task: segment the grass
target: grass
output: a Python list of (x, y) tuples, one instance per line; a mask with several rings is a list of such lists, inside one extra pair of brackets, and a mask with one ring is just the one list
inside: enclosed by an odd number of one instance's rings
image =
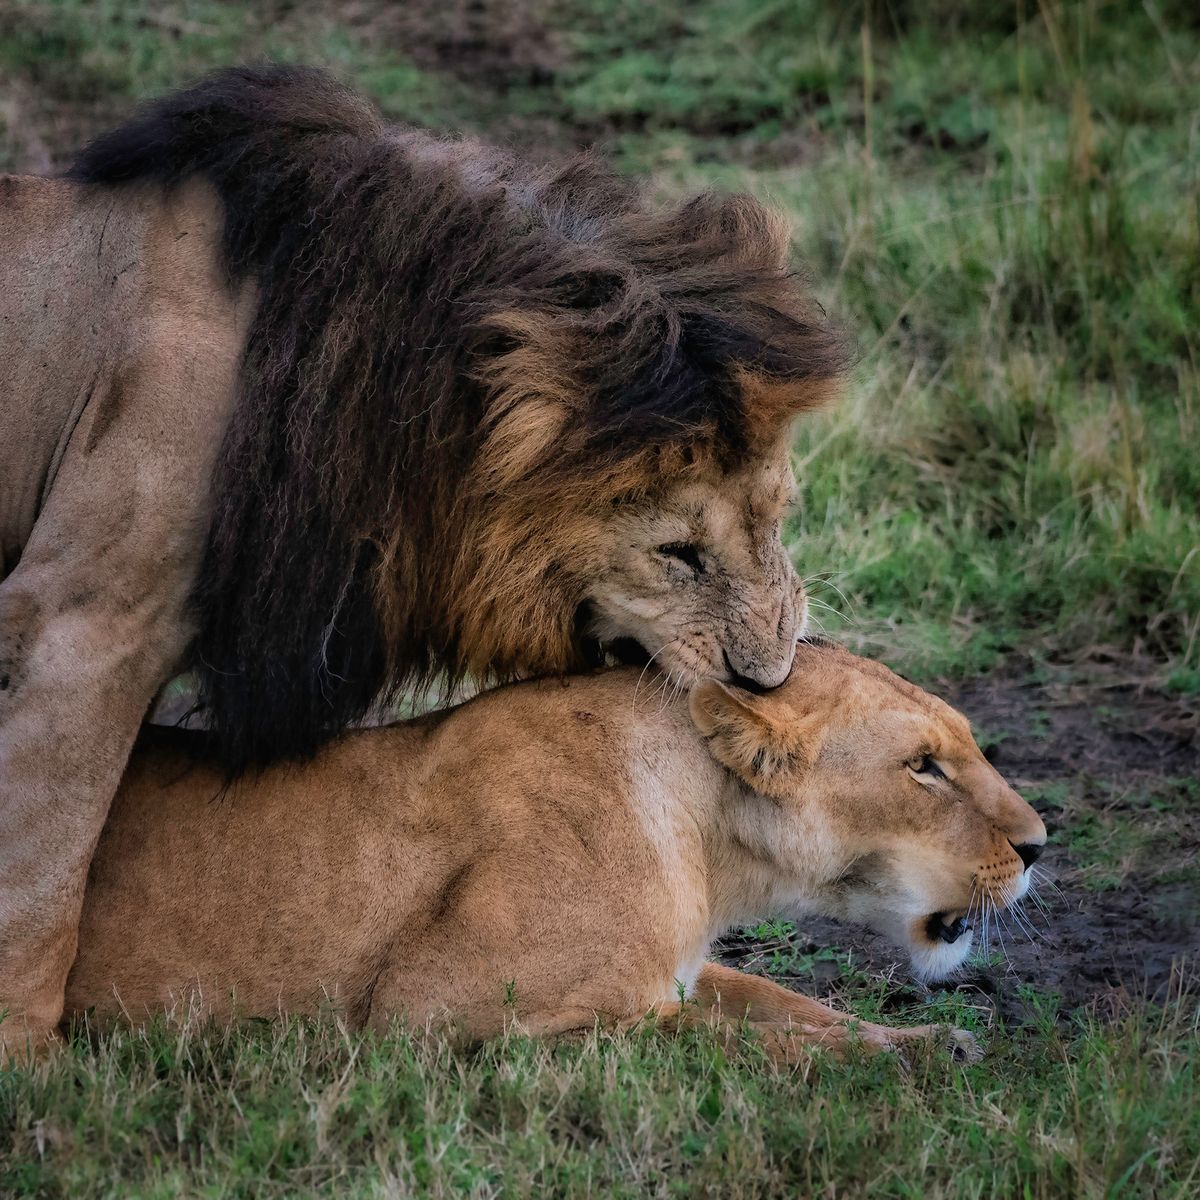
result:
[[(326, 63), (373, 94), (391, 117), (509, 140), (549, 156), (595, 140), (665, 193), (712, 185), (749, 189), (787, 210), (820, 297), (858, 339), (860, 359), (843, 404), (802, 424), (794, 453), (802, 500), (787, 533), (825, 625), (920, 677), (965, 676), (1017, 659), (1032, 668), (1107, 657), (1185, 697), (1200, 692), (1200, 22), (1182, 0), (984, 3), (802, 0), (511, 0), (235, 6), (208, 0), (8, 0), (0, 5), (0, 167), (48, 170), (129, 106), (219, 64), (259, 57)], [(514, 1038), (469, 1052), (398, 1031), (378, 1041), (343, 1035), (331, 1020), (202, 1030), (178, 1025), (75, 1039), (50, 1063), (0, 1076), (0, 1196), (593, 1195), (1192, 1196), (1200, 1186), (1195, 997), (1130, 1007), (1114, 1018), (1056, 1013), (1052, 998), (1030, 995), (1031, 1025), (986, 1030), (993, 1052), (965, 1071), (942, 1060), (815, 1062), (799, 1075), (774, 1072), (749, 1044), (731, 1057), (703, 1034), (592, 1039), (551, 1049)], [(1099, 900), (1137, 880), (1170, 896), (1197, 893), (1194, 782), (1141, 775), (1129, 781), (1053, 779), (1036, 795)], [(757, 931), (763, 971), (821, 992), (831, 975), (863, 1017), (982, 1025), (965, 993), (915, 998), (777, 925)]]
[(399, 1031), (368, 1041), (343, 1034), (333, 1021), (254, 1023), (220, 1031), (170, 1025), (74, 1041), (54, 1064), (0, 1078), (0, 1194), (13, 1197), (337, 1196), (673, 1196), (772, 1197), (864, 1194), (911, 1197), (1190, 1196), (1200, 1158), (1197, 1082), (1197, 1009), (1181, 998), (1154, 1012), (1135, 1011), (1110, 1024), (1080, 1016), (1061, 1028), (1047, 1016), (1035, 1032), (996, 1041), (996, 1050), (968, 1072), (933, 1054), (905, 1064), (891, 1056), (840, 1063), (818, 1056), (796, 1073), (774, 1070), (749, 1039), (729, 1052), (703, 1031), (668, 1040), (649, 1030), (618, 1039), (597, 1032), (579, 1043), (550, 1047), (513, 1036), (468, 1052)]
[(1066, 843), (1074, 859), (1084, 865), (1077, 869), (1077, 877), (1093, 891), (1121, 889), (1135, 874), (1145, 886), (1187, 885), (1193, 904), (1200, 893), (1200, 858), (1196, 853), (1200, 785), (1195, 778), (1174, 778), (1167, 776), (1148, 781), (1096, 782), (1087, 790), (1077, 780), (1057, 782), (1044, 787), (1025, 788), (1024, 794), (1048, 820), (1067, 830)]

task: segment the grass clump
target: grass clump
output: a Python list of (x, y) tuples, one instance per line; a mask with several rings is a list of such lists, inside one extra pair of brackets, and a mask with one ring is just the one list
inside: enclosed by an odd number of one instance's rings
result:
[(1196, 1009), (1177, 999), (1156, 1015), (1130, 1014), (1111, 1026), (1081, 1017), (1062, 1030), (1048, 1020), (965, 1070), (938, 1053), (906, 1064), (892, 1056), (838, 1063), (818, 1054), (803, 1069), (782, 1073), (767, 1063), (751, 1040), (728, 1050), (703, 1031), (668, 1039), (649, 1030), (550, 1046), (513, 1036), (469, 1052), (399, 1030), (379, 1039), (346, 1035), (333, 1021), (257, 1023), (217, 1030), (159, 1023), (147, 1030), (77, 1038), (47, 1064), (0, 1077), (0, 1193), (9, 1196), (463, 1196), (781, 1196), (861, 1193), (894, 1196), (1186, 1196), (1200, 1151), (1196, 1106)]

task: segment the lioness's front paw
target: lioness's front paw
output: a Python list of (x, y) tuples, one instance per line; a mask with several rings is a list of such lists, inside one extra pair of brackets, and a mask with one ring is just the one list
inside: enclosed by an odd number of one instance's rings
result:
[(964, 1065), (978, 1061), (983, 1057), (983, 1048), (975, 1036), (968, 1031), (947, 1025), (929, 1025), (903, 1030), (893, 1030), (892, 1048), (902, 1052), (911, 1051), (917, 1044), (932, 1048), (944, 1047), (953, 1061)]
[(956, 1062), (966, 1064), (977, 1062), (983, 1057), (984, 1048), (973, 1034), (965, 1030), (953, 1027), (942, 1027), (944, 1044), (952, 1059)]

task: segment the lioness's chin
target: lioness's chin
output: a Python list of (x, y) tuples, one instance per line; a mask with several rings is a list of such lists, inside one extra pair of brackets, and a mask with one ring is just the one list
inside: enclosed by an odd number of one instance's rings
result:
[(924, 984), (946, 979), (956, 973), (968, 959), (975, 935), (972, 927), (963, 916), (948, 920), (946, 914), (933, 914), (910, 922), (905, 931), (913, 973)]
[(923, 983), (931, 983), (946, 979), (954, 975), (965, 963), (969, 955), (973, 942), (973, 934), (969, 933), (953, 945), (935, 946), (931, 944), (910, 946), (912, 973)]

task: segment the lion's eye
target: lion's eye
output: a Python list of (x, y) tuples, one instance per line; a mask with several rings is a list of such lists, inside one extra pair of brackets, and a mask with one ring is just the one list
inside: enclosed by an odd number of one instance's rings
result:
[(697, 574), (702, 574), (705, 569), (698, 546), (687, 543), (669, 543), (657, 547), (657, 553), (666, 558), (672, 559), (684, 565)]
[(906, 765), (914, 774), (927, 776), (937, 779), (945, 778), (945, 774), (931, 755), (920, 755), (909, 759)]

